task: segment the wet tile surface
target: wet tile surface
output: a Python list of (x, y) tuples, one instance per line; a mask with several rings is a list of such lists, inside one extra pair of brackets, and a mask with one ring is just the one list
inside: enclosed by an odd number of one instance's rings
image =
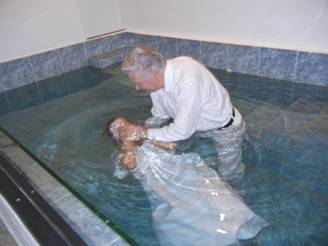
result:
[(228, 68), (228, 45), (224, 44), (220, 44), (207, 42), (201, 42), (201, 61), (208, 66), (215, 68), (226, 69)]
[(197, 60), (199, 60), (201, 56), (200, 51), (200, 42), (198, 41), (181, 39), (177, 39), (177, 52), (178, 56), (190, 56)]
[(109, 51), (110, 47), (109, 46), (106, 38), (96, 38), (98, 39), (91, 40), (86, 42), (85, 44), (87, 53), (87, 57), (100, 54), (104, 52)]
[(76, 69), (83, 67), (87, 65), (87, 60), (86, 47), (85, 43), (82, 43), (78, 44), (59, 49), (59, 51), (61, 59), (63, 66), (63, 72), (67, 72)]
[(10, 106), (10, 107), (13, 111), (24, 108), (39, 104), (43, 101), (42, 100), (38, 87), (36, 82), (31, 84), (27, 85), (14, 89), (11, 90), (7, 92), (8, 99)]
[(125, 37), (126, 34), (125, 33), (121, 33), (116, 35), (110, 36), (107, 37), (107, 42), (110, 50), (112, 51), (116, 49), (122, 48), (128, 46), (127, 43), (127, 41)]
[(64, 66), (61, 60), (60, 54), (59, 53), (59, 49), (51, 51), (50, 51), (35, 55), (31, 56), (28, 58), (30, 61), (33, 68), (33, 80), (36, 81), (52, 77), (60, 74), (64, 72)]
[(0, 218), (0, 245), (3, 246), (14, 246), (18, 245), (16, 243), (10, 234), (5, 226), (2, 222)]
[(133, 42), (130, 38), (130, 41), (128, 43), (130, 47), (132, 45), (130, 44), (137, 45), (147, 45), (156, 48), (158, 48), (157, 40), (155, 36), (145, 35), (138, 34), (133, 36)]
[(300, 52), (299, 54), (295, 81), (299, 82), (299, 81), (317, 85), (323, 85), (328, 86), (328, 55), (319, 54), (311, 53)]
[(259, 57), (259, 48), (257, 47), (245, 46), (233, 45), (229, 45), (228, 50), (228, 69), (230, 69), (235, 72), (246, 74), (254, 75), (258, 75)]
[(12, 110), (11, 109), (8, 101), (7, 91), (0, 93), (0, 115), (8, 112)]
[(4, 63), (0, 63), (0, 92), (12, 89), (21, 86), (32, 83), (34, 80), (34, 76), (32, 67), (30, 63), (29, 58), (20, 58), (22, 59), (18, 59), (8, 62)]
[[(120, 237), (83, 204), (38, 164), (28, 155), (17, 146), (8, 141), (4, 133), (0, 131), (1, 154), (5, 154), (13, 163), (17, 164), (28, 177), (32, 184), (40, 193), (56, 210), (73, 229), (78, 232), (83, 239), (90, 245), (129, 245), (122, 239)], [(15, 246), (16, 245), (0, 221), (0, 245), (9, 246)]]
[(163, 54), (164, 54), (166, 58), (173, 58), (177, 56), (177, 39), (173, 38), (159, 37), (157, 37), (157, 42), (159, 51)]
[(297, 56), (297, 52), (284, 50), (272, 49), (260, 48), (260, 57), (259, 72), (259, 76), (278, 79), (293, 81), (295, 77), (296, 60)]

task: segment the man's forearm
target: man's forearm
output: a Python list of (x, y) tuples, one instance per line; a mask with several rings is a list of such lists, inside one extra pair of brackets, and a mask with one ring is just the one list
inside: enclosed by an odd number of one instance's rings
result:
[(145, 120), (145, 127), (148, 128), (155, 128), (160, 127), (164, 124), (169, 121), (170, 118), (168, 117), (162, 117), (153, 116), (149, 117), (149, 118)]

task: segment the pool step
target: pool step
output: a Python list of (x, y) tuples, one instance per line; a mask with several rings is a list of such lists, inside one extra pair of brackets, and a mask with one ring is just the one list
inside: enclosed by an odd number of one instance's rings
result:
[(89, 65), (96, 68), (101, 69), (111, 65), (122, 61), (126, 55), (128, 51), (131, 47), (125, 47), (117, 49), (116, 49), (112, 51), (105, 52), (94, 56), (92, 56), (88, 59), (89, 61)]

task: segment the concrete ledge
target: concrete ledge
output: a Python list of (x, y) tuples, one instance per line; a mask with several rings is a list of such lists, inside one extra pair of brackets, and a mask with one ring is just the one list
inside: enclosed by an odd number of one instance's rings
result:
[(129, 244), (103, 221), (98, 217), (85, 205), (77, 198), (65, 187), (53, 177), (42, 167), (27, 153), (16, 144), (0, 129), (0, 154), (5, 156), (23, 173), (27, 176), (31, 184), (42, 196), (83, 239), (88, 245), (102, 246), (103, 245), (117, 245), (128, 246)]

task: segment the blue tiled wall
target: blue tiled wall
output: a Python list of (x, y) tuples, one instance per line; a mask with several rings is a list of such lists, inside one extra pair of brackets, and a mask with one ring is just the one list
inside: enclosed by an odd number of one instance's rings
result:
[(0, 114), (2, 114), (40, 104), (49, 100), (57, 98), (88, 88), (92, 87), (105, 80), (111, 77), (112, 75), (103, 73), (89, 66), (87, 66), (52, 77), (38, 81), (34, 83), (31, 83), (12, 89), (0, 93)]
[(256, 75), (258, 74), (259, 58), (259, 48), (250, 46), (233, 45), (229, 45), (228, 48), (228, 69), (229, 69), (235, 72), (238, 72), (246, 74)]
[(201, 42), (200, 50), (202, 51), (201, 53), (201, 57), (200, 61), (211, 67), (224, 69), (224, 70), (228, 69), (228, 48), (229, 46), (225, 44), (214, 43), (210, 42)]
[(294, 81), (295, 79), (295, 72), (297, 56), (297, 52), (285, 50), (271, 49), (265, 48), (261, 48), (259, 58), (260, 59), (259, 66), (259, 70), (258, 72), (259, 76), (279, 79), (283, 80)]
[(187, 40), (182, 39), (178, 39), (177, 42), (177, 55), (180, 56), (190, 56), (196, 59), (196, 60), (200, 60), (201, 54), (200, 46), (200, 42), (199, 41)]
[[(328, 86), (328, 55), (324, 54), (300, 52), (296, 51), (276, 49), (208, 42), (181, 39), (175, 38), (143, 35), (125, 32), (112, 36), (104, 37), (78, 44), (15, 60), (4, 63), (0, 63), (0, 92), (6, 91), (52, 77), (57, 76), (68, 71), (87, 66), (89, 57), (127, 46), (132, 46), (141, 43), (151, 45), (158, 49), (169, 58), (182, 55), (186, 55), (191, 56), (209, 66), (216, 68), (228, 70), (235, 72), (248, 74), (282, 80), (286, 80), (308, 84)], [(2, 95), (0, 101), (5, 101)]]

